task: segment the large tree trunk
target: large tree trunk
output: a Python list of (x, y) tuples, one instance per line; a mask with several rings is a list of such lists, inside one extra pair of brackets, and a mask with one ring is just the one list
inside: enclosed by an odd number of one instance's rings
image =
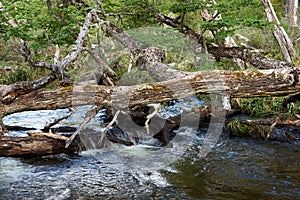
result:
[[(287, 69), (279, 70), (259, 70), (237, 71), (205, 71), (189, 74), (184, 78), (150, 84), (145, 84), (134, 86), (120, 86), (118, 87), (93, 85), (75, 89), (70, 86), (54, 90), (36, 91), (21, 96), (8, 104), (1, 104), (1, 116), (17, 112), (29, 110), (54, 109), (90, 104), (100, 107), (104, 106), (116, 109), (144, 105), (156, 102), (165, 102), (174, 99), (182, 98), (201, 93), (206, 94), (213, 93), (228, 94), (232, 97), (250, 97), (273, 96), (280, 96), (299, 91), (298, 76), (293, 70)], [(57, 138), (50, 134), (50, 137), (41, 135), (26, 137), (0, 137), (0, 156), (42, 155), (61, 153), (70, 153), (78, 151), (78, 145), (71, 142), (71, 147), (65, 148), (65, 144), (68, 138)], [(173, 120), (164, 126), (167, 128), (161, 130), (163, 134), (157, 134), (157, 138), (168, 135), (163, 131), (170, 131), (180, 123), (180, 121), (172, 122)], [(122, 141), (110, 134), (111, 141), (116, 142), (120, 142), (129, 145), (128, 141)], [(208, 119), (207, 112), (200, 112), (203, 122)], [(95, 97), (91, 102), (91, 95)], [(187, 85), (192, 87), (186, 87)]]
[[(151, 83), (133, 86), (120, 86), (116, 87), (110, 86), (88, 85), (81, 88), (75, 88), (71, 86), (52, 90), (38, 91), (34, 91), (21, 97), (16, 99), (8, 104), (1, 102), (1, 110), (0, 116), (4, 116), (12, 113), (30, 110), (53, 109), (65, 108), (79, 105), (96, 104), (97, 106), (114, 107), (112, 106), (123, 108), (127, 106), (143, 105), (158, 102), (165, 102), (173, 99), (184, 98), (194, 94), (225, 93), (229, 93), (231, 97), (253, 97), (276, 96), (281, 96), (297, 92), (299, 90), (298, 79), (298, 75), (293, 69), (279, 69), (277, 70), (257, 70), (235, 71), (218, 70), (212, 71), (203, 71), (194, 73), (190, 73), (185, 77), (181, 79), (177, 79), (156, 83)], [(130, 100), (126, 106), (123, 99), (127, 99), (130, 95)], [(190, 85), (192, 88), (186, 88), (185, 85)]]

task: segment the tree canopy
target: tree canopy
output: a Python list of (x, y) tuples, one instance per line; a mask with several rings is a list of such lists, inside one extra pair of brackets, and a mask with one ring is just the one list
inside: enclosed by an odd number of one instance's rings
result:
[[(118, 0), (102, 1), (105, 18), (114, 21), (124, 29), (160, 25), (155, 16), (159, 13), (169, 14), (173, 13), (175, 17), (181, 18), (183, 22), (198, 30), (203, 32), (210, 31), (215, 34), (215, 40), (222, 39), (233, 34), (236, 29), (250, 27), (265, 28), (267, 24), (263, 10), (263, 6), (260, 0), (243, 1), (231, 0), (207, 1), (209, 0), (193, 0), (189, 1), (183, 0), (169, 1), (153, 0), (155, 1), (145, 0)], [(35, 0), (29, 1), (12, 1), (2, 0), (2, 5), (0, 18), (1, 22), (1, 38), (8, 39), (14, 37), (21, 38), (26, 41), (30, 41), (32, 49), (37, 49), (44, 48), (50, 45), (61, 45), (74, 43), (74, 38), (79, 31), (79, 27), (83, 23), (86, 12), (96, 6), (95, 1), (50, 1), (39, 1)], [(212, 19), (204, 19), (199, 12), (202, 10), (206, 10), (212, 15)], [(12, 22), (13, 19), (18, 26), (12, 26), (7, 22)]]

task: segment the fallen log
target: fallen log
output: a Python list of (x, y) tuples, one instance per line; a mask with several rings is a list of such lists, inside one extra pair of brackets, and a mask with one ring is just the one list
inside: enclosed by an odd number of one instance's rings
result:
[[(113, 107), (119, 107), (123, 108), (138, 105), (144, 105), (157, 102), (165, 102), (170, 100), (184, 98), (196, 94), (229, 93), (231, 97), (254, 97), (277, 96), (284, 96), (299, 91), (299, 86), (295, 87), (298, 82), (298, 75), (291, 69), (279, 69), (277, 70), (257, 70), (235, 71), (223, 71), (219, 70), (211, 71), (204, 71), (193, 73), (188, 76), (178, 80), (173, 80), (156, 83), (150, 83), (133, 86), (120, 86), (116, 87), (112, 86), (87, 85), (80, 88), (75, 88), (72, 86), (59, 88), (54, 90), (34, 91), (28, 94), (23, 95), (22, 98), (17, 98), (9, 104), (0, 103), (0, 117), (17, 112), (32, 110), (53, 109), (66, 108), (76, 106), (94, 104), (98, 106)], [(130, 100), (126, 106), (124, 101), (130, 97)], [(185, 88), (186, 84), (192, 88)]]
[[(178, 129), (182, 123), (183, 124), (196, 129), (204, 124), (209, 122), (211, 117), (211, 108), (205, 107), (197, 112), (191, 112), (183, 114), (184, 117), (180, 114), (166, 119), (156, 115), (151, 119), (152, 121), (149, 127), (150, 132), (148, 134), (145, 128), (145, 124), (150, 108), (149, 106), (138, 106), (135, 108), (131, 108), (130, 117), (122, 113), (118, 122), (106, 132), (102, 133), (89, 128), (83, 129), (81, 135), (76, 136), (75, 141), (71, 142), (69, 147), (65, 148), (65, 144), (70, 139), (70, 134), (65, 135), (41, 132), (26, 132), (30, 136), (24, 137), (7, 137), (9, 136), (0, 137), (0, 156), (9, 156), (13, 157), (24, 156), (37, 156), (64, 153), (69, 153), (73, 154), (85, 148), (83, 147), (101, 148), (110, 142), (116, 143), (128, 146), (146, 142), (153, 137), (157, 139), (157, 145), (164, 146), (169, 145), (171, 140), (175, 135), (174, 130)], [(62, 130), (75, 132), (76, 129), (69, 127), (67, 129), (57, 127), (52, 130)], [(131, 118), (139, 126), (133, 127), (131, 125)], [(106, 117), (108, 122), (110, 121), (111, 115), (109, 111)]]
[[(300, 89), (296, 86), (298, 80), (295, 76), (299, 76), (290, 69), (282, 69), (278, 70), (223, 71), (205, 71), (193, 73), (188, 76), (178, 80), (174, 79), (169, 81), (133, 86), (121, 86), (117, 87), (109, 86), (87, 85), (80, 88), (69, 87), (65, 87), (54, 90), (36, 91), (20, 96), (8, 104), (1, 103), (1, 117), (12, 113), (30, 110), (53, 109), (65, 108), (74, 106), (91, 104), (101, 108), (103, 106), (118, 109), (159, 102), (163, 103), (170, 100), (184, 98), (196, 94), (213, 94), (217, 93), (222, 94), (228, 93), (232, 97), (274, 96), (280, 96), (292, 93)], [(38, 155), (42, 155), (59, 153), (76, 152), (78, 149), (75, 144), (71, 143), (75, 147), (64, 149), (66, 141), (42, 136), (31, 136), (24, 138), (1, 137), (1, 151), (0, 155), (4, 156)], [(166, 144), (169, 142), (169, 136), (163, 132), (167, 130), (161, 129), (162, 134), (156, 136)], [(177, 126), (176, 122), (170, 125), (168, 129), (172, 130)], [(187, 85), (192, 87), (185, 87)]]
[[(223, 94), (227, 93), (232, 97), (252, 97), (275, 96), (282, 96), (299, 91), (299, 86), (295, 87), (298, 82), (298, 75), (291, 69), (280, 69), (276, 70), (258, 70), (236, 71), (204, 71), (192, 73), (188, 76), (178, 80), (174, 79), (173, 80), (156, 83), (151, 83), (133, 86), (118, 86), (120, 87), (109, 86), (89, 85), (78, 88), (72, 86), (59, 88), (54, 90), (36, 91), (24, 95), (7, 104), (0, 102), (0, 119), (7, 115), (18, 112), (33, 110), (69, 108), (73, 106), (90, 105), (119, 108), (130, 107), (137, 105), (144, 105), (157, 102), (165, 102), (170, 100), (183, 98), (197, 94), (209, 94), (218, 93)], [(3, 131), (5, 129), (4, 125), (1, 123)]]
[(0, 156), (11, 156), (15, 157), (22, 156), (39, 156), (56, 154), (65, 153), (76, 153), (80, 151), (79, 141), (74, 142), (69, 148), (65, 148), (65, 140), (66, 140), (65, 136), (61, 136), (54, 134), (48, 133), (44, 133), (40, 134), (36, 133), (31, 136), (23, 137), (10, 137), (8, 136), (0, 137)]

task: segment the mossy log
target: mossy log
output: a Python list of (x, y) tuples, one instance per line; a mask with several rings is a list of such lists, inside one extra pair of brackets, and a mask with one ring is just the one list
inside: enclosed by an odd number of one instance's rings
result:
[[(98, 106), (121, 108), (139, 105), (144, 105), (157, 102), (165, 102), (170, 100), (184, 98), (196, 94), (227, 94), (233, 97), (248, 97), (283, 96), (299, 91), (298, 80), (298, 76), (292, 69), (280, 69), (276, 70), (257, 70), (235, 71), (203, 71), (191, 74), (179, 80), (173, 79), (173, 80), (156, 83), (151, 83), (132, 86), (110, 86), (88, 85), (79, 88), (71, 86), (52, 90), (36, 91), (18, 97), (8, 104), (4, 102), (0, 102), (0, 116), (4, 116), (10, 114), (23, 111), (34, 110), (67, 108), (74, 106), (94, 104)], [(127, 103), (123, 100), (130, 98)]]

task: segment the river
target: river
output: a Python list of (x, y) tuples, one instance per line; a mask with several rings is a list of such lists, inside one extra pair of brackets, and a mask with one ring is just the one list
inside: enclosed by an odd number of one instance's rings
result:
[[(196, 133), (187, 128), (179, 131), (186, 135), (196, 135), (192, 142), (181, 156), (177, 155), (176, 159), (165, 165), (162, 155), (154, 159), (162, 158), (161, 162), (157, 161), (150, 162), (145, 157), (151, 158), (152, 154), (157, 155), (158, 150), (149, 149), (144, 146), (126, 147), (117, 145), (112, 148), (85, 151), (77, 155), (57, 155), (27, 158), (0, 158), (0, 199), (51, 199), (55, 200), (64, 199), (300, 199), (300, 169), (299, 144), (260, 141), (249, 138), (231, 138), (227, 132), (222, 133), (213, 149), (204, 157), (200, 155), (201, 147), (206, 134)], [(51, 111), (27, 112), (20, 115), (8, 116), (5, 120), (5, 124), (16, 125), (28, 125), (28, 121), (35, 124), (45, 125), (44, 119), (50, 120), (53, 116), (65, 114), (65, 110)], [(71, 118), (67, 124), (77, 123), (79, 119)], [(11, 132), (12, 135), (22, 135), (22, 132)]]

